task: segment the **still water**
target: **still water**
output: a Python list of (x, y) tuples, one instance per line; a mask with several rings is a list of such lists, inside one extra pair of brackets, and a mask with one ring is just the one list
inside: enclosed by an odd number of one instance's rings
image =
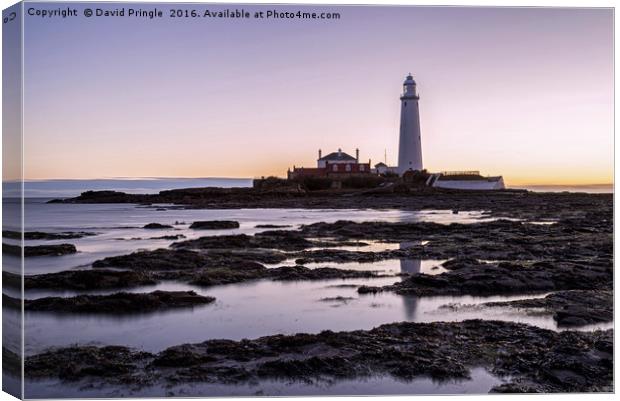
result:
[[(210, 235), (252, 234), (269, 229), (255, 227), (266, 224), (285, 225), (284, 229), (297, 229), (300, 225), (318, 222), (334, 222), (339, 220), (404, 222), (423, 221), (433, 221), (444, 224), (455, 222), (470, 223), (493, 220), (479, 211), (466, 211), (455, 214), (445, 210), (441, 211), (360, 210), (252, 209), (195, 210), (178, 208), (168, 205), (140, 206), (129, 204), (47, 204), (43, 198), (26, 200), (24, 222), (26, 231), (62, 232), (69, 231), (84, 231), (98, 234), (77, 239), (46, 241), (42, 240), (28, 241), (27, 245), (71, 243), (77, 247), (79, 253), (57, 257), (40, 257), (27, 259), (24, 268), (26, 274), (40, 274), (78, 268), (88, 268), (95, 260), (110, 256), (126, 254), (138, 250), (168, 247), (174, 241), (150, 238), (171, 235), (182, 235), (187, 239)], [(234, 220), (240, 223), (240, 229), (216, 230), (191, 230), (188, 225), (197, 220)], [(19, 259), (6, 255), (4, 259), (5, 269), (16, 272), (20, 271)], [(172, 225), (173, 229), (145, 230), (142, 226), (153, 222)], [(19, 209), (18, 201), (5, 205), (6, 213)], [(19, 243), (4, 238), (5, 243)], [(20, 229), (5, 225), (4, 229)]]
[[(370, 263), (310, 263), (305, 266), (312, 268), (325, 266), (378, 272), (386, 277), (363, 279), (279, 282), (260, 280), (239, 284), (202, 288), (175, 282), (131, 289), (131, 293), (158, 290), (190, 290), (217, 298), (215, 303), (199, 307), (148, 314), (116, 315), (27, 312), (25, 316), (25, 351), (28, 356), (53, 347), (78, 344), (123, 345), (151, 352), (157, 352), (174, 345), (223, 338), (238, 340), (276, 334), (315, 333), (325, 330), (344, 331), (372, 328), (382, 324), (403, 321), (423, 322), (454, 321), (477, 318), (522, 322), (553, 330), (559, 329), (549, 314), (532, 314), (508, 308), (483, 308), (480, 303), (538, 297), (546, 295), (476, 297), (468, 296), (406, 297), (390, 293), (359, 295), (355, 288), (360, 285), (382, 286), (401, 280), (399, 273), (441, 274), (443, 260), (394, 259)], [(124, 254), (138, 250), (167, 247), (174, 241), (150, 238), (166, 235), (182, 235), (188, 239), (206, 235), (251, 234), (267, 229), (256, 226), (267, 224), (286, 225), (285, 229), (296, 229), (305, 224), (343, 220), (404, 222), (429, 221), (445, 224), (456, 222), (464, 224), (491, 220), (483, 211), (471, 211), (454, 214), (448, 211), (350, 210), (259, 209), (221, 210), (187, 210), (169, 206), (46, 204), (42, 199), (28, 199), (25, 205), (25, 225), (27, 231), (63, 232), (68, 231), (89, 231), (97, 235), (77, 239), (53, 241), (27, 241), (27, 245), (70, 242), (76, 245), (78, 254), (57, 257), (29, 257), (24, 264), (25, 274), (39, 274), (74, 269), (90, 269), (92, 262), (103, 257)], [(471, 380), (443, 383), (421, 378), (405, 383), (385, 376), (315, 385), (269, 381), (242, 386), (207, 385), (144, 389), (136, 395), (187, 395), (210, 394), (214, 395), (361, 394), (405, 394), (485, 392), (502, 381), (482, 369), (474, 369)], [(127, 389), (80, 389), (55, 382), (37, 381), (28, 385), (30, 396), (112, 396)], [(239, 220), (240, 228), (231, 230), (197, 231), (188, 229), (193, 220)], [(365, 246), (349, 245), (345, 249), (374, 251), (407, 247), (412, 245), (365, 241)], [(28, 290), (25, 296), (29, 299), (50, 296), (72, 296), (79, 293), (73, 291)], [(20, 272), (19, 260), (4, 255), (5, 267)], [(142, 226), (153, 222), (173, 225), (172, 229), (146, 230)], [(582, 328), (586, 330), (612, 327), (613, 323)], [(294, 264), (293, 259), (271, 267)], [(114, 291), (90, 291), (94, 294), (106, 294)], [(5, 288), (9, 295), (20, 296)]]
[[(441, 307), (450, 304), (478, 304), (491, 301), (518, 299), (524, 297), (405, 297), (391, 293), (359, 296), (355, 287), (360, 284), (377, 286), (391, 284), (401, 279), (395, 275), (399, 273), (439, 274), (445, 271), (441, 266), (444, 260), (394, 259), (370, 263), (309, 263), (308, 267), (334, 266), (339, 268), (372, 271), (389, 277), (362, 279), (280, 282), (262, 280), (239, 284), (203, 288), (172, 282), (129, 290), (135, 292), (159, 290), (193, 290), (218, 299), (214, 304), (189, 309), (125, 316), (87, 315), (29, 312), (25, 316), (26, 352), (31, 355), (51, 346), (62, 346), (78, 343), (121, 344), (155, 352), (176, 344), (216, 338), (242, 339), (274, 334), (315, 333), (325, 329), (340, 330), (368, 329), (381, 324), (405, 320), (418, 322), (451, 321), (478, 318), (520, 321), (551, 329), (558, 329), (549, 315), (530, 316), (510, 309), (467, 308), (461, 309)], [(287, 225), (289, 229), (320, 221), (332, 222), (344, 219), (356, 221), (432, 221), (444, 224), (455, 222), (470, 223), (489, 220), (481, 211), (462, 212), (456, 215), (448, 211), (348, 210), (260, 209), (222, 210), (187, 210), (165, 206), (47, 204), (39, 200), (29, 200), (26, 204), (25, 222), (27, 231), (61, 232), (66, 231), (92, 231), (98, 235), (72, 240), (48, 241), (27, 241), (31, 244), (72, 242), (80, 252), (71, 256), (27, 258), (25, 265), (25, 274), (36, 274), (73, 269), (89, 269), (94, 261), (103, 257), (128, 253), (141, 249), (154, 249), (168, 246), (174, 241), (147, 239), (154, 236), (182, 234), (187, 238), (195, 238), (202, 235), (251, 234), (264, 230), (255, 226), (266, 224)], [(189, 225), (195, 220), (227, 219), (240, 221), (240, 229), (205, 231), (190, 230)], [(25, 297), (30, 299), (47, 296), (73, 296), (77, 292), (29, 290)], [(411, 244), (388, 244), (371, 241), (367, 247), (371, 250), (402, 248)], [(146, 230), (141, 227), (152, 222), (174, 225), (172, 229)], [(293, 259), (278, 265), (294, 264)], [(114, 291), (92, 291), (91, 293), (109, 293)], [(364, 246), (350, 248), (364, 250)]]
[(142, 397), (181, 397), (251, 396), (292, 396), (343, 395), (402, 395), (415, 394), (419, 395), (430, 394), (481, 394), (488, 393), (490, 389), (507, 381), (509, 378), (498, 378), (482, 368), (477, 367), (470, 370), (470, 379), (439, 381), (426, 377), (419, 377), (409, 381), (402, 381), (389, 376), (376, 376), (353, 380), (326, 380), (310, 383), (295, 381), (273, 380), (264, 380), (247, 384), (226, 384), (192, 383), (167, 387), (157, 386), (135, 389), (125, 387), (95, 388), (89, 385), (79, 386), (49, 380), (27, 381), (27, 397), (32, 398), (68, 398), (105, 397), (112, 398), (125, 396)]

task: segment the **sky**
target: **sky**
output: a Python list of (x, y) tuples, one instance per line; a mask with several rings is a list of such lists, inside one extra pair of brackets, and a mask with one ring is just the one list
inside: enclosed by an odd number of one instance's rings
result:
[[(25, 16), (24, 95), (24, 172), (27, 179), (133, 177), (235, 177), (284, 176), (289, 166), (315, 166), (318, 148), (325, 154), (340, 149), (353, 155), (359, 147), (361, 160), (397, 162), (400, 98), (404, 77), (411, 71), (418, 84), (424, 168), (430, 171), (479, 170), (484, 175), (503, 175), (508, 184), (579, 184), (613, 182), (613, 10), (606, 9), (489, 8), (420, 7), (173, 5), (198, 11), (227, 9), (340, 12), (339, 20), (168, 18), (170, 6), (156, 5), (165, 14), (161, 19), (82, 17), (85, 5), (70, 3), (80, 16), (63, 19)], [(62, 3), (29, 3), (39, 9), (63, 7)], [(114, 9), (121, 5), (107, 4), (99, 8)], [(143, 2), (134, 8), (153, 9)]]

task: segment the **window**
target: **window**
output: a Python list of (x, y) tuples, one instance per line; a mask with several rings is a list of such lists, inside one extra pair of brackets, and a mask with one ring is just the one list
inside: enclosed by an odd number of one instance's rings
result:
[(345, 168), (347, 172), (350, 172), (351, 170), (351, 166), (350, 164), (346, 164), (346, 167)]
[(364, 171), (364, 167), (365, 167), (362, 163), (360, 166), (359, 164), (359, 169), (360, 171)]
[(337, 164), (334, 164), (332, 168), (332, 169), (334, 172), (338, 171), (338, 167)]

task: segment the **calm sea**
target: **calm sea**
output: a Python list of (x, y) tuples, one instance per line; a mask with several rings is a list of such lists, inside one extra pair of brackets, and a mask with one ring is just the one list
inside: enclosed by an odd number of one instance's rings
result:
[(510, 188), (519, 189), (525, 189), (536, 192), (575, 192), (598, 193), (613, 193), (614, 191), (613, 184), (593, 184), (589, 185), (538, 185), (510, 186)]
[[(25, 181), (25, 197), (38, 197), (45, 198), (78, 196), (82, 192), (89, 190), (112, 190), (135, 194), (154, 193), (164, 190), (183, 188), (204, 187), (250, 187), (252, 183), (252, 178), (138, 178), (134, 179), (120, 179), (72, 180), (66, 179), (44, 180), (33, 180)], [(565, 192), (613, 193), (613, 185), (609, 184), (583, 185), (578, 186), (548, 185), (515, 186), (510, 188), (522, 188), (538, 192)], [(19, 183), (9, 182), (3, 184), (4, 197), (19, 197)]]
[[(238, 187), (252, 187), (252, 178), (138, 178), (134, 179), (105, 179), (85, 180), (79, 179), (27, 180), (24, 185), (25, 197), (33, 197), (50, 198), (57, 197), (61, 198), (79, 196), (83, 191), (94, 190), (112, 190), (136, 194), (157, 193), (163, 190), (200, 187), (223, 187), (227, 188)], [(3, 183), (4, 197), (19, 197), (19, 183)]]

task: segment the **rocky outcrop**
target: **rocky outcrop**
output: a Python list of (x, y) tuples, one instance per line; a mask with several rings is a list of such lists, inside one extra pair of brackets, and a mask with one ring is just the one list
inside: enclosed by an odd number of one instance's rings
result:
[[(157, 282), (149, 273), (132, 271), (119, 271), (111, 270), (96, 269), (92, 270), (73, 270), (44, 274), (24, 276), (24, 285), (25, 289), (44, 289), (67, 290), (93, 290), (106, 289), (127, 288), (145, 285), (155, 285)], [(3, 271), (3, 280), (8, 279), (12, 282), (20, 277)], [(14, 280), (7, 276), (16, 276)]]
[[(554, 263), (546, 262), (524, 263), (497, 262), (490, 263), (467, 265), (463, 268), (459, 265), (449, 265), (453, 270), (437, 275), (414, 274), (392, 285), (381, 287), (385, 291), (393, 291), (400, 294), (421, 296), (430, 295), (487, 295), (536, 293), (563, 290), (580, 289), (584, 290), (611, 289), (613, 281), (613, 268), (607, 265), (600, 266), (571, 262), (560, 262)], [(362, 292), (370, 292), (363, 288)]]
[(330, 268), (320, 268), (312, 269), (302, 266), (286, 266), (275, 268), (267, 268), (258, 264), (246, 264), (237, 268), (220, 268), (208, 269), (195, 273), (190, 280), (190, 284), (202, 286), (208, 286), (235, 283), (246, 281), (261, 279), (269, 279), (277, 281), (297, 281), (316, 280), (377, 277), (376, 273), (365, 271), (349, 270)]
[(254, 226), (257, 228), (271, 229), (275, 229), (291, 227), (290, 225), (285, 225), (267, 224), (261, 224)]
[(214, 220), (212, 221), (197, 221), (192, 223), (189, 228), (191, 229), (204, 230), (234, 229), (241, 227), (237, 221), (219, 220)]
[[(82, 238), (88, 236), (93, 236), (98, 234), (89, 232), (69, 232), (51, 233), (35, 231), (27, 231), (23, 233), (24, 240), (52, 240), (69, 239)], [(20, 240), (22, 239), (22, 233), (18, 231), (3, 230), (1, 235), (5, 238)]]
[[(43, 256), (60, 256), (78, 252), (75, 246), (71, 244), (59, 244), (57, 245), (49, 245), (27, 246), (23, 247), (23, 251), (24, 257)], [(21, 257), (22, 253), (22, 247), (20, 246), (3, 243), (2, 248), (3, 253), (6, 254)]]
[(513, 301), (484, 303), (483, 305), (487, 307), (506, 307), (528, 309), (543, 309), (554, 316), (553, 317), (560, 327), (576, 327), (596, 323), (611, 322), (613, 319), (613, 293), (611, 290), (589, 291), (576, 291), (563, 291), (550, 294), (543, 298), (517, 300)]
[(389, 375), (405, 381), (421, 376), (429, 376), (437, 380), (468, 378), (471, 367), (482, 366), (496, 374), (511, 377), (510, 382), (498, 387), (493, 391), (569, 392), (613, 391), (613, 332), (555, 332), (521, 324), (492, 321), (471, 320), (457, 323), (396, 323), (384, 325), (368, 331), (338, 332), (326, 331), (316, 334), (277, 335), (250, 340), (211, 340), (196, 344), (187, 344), (171, 347), (157, 354), (135, 351), (125, 347), (100, 347), (88, 346), (63, 348), (28, 357), (25, 362), (26, 378), (45, 378), (138, 386), (151, 384), (197, 382), (240, 384), (265, 379), (288, 380), (310, 382), (327, 379), (364, 378), (376, 375)]
[(160, 249), (152, 251), (143, 251), (122, 256), (110, 257), (97, 261), (93, 265), (94, 269), (105, 268), (120, 268), (129, 269), (135, 272), (151, 273), (147, 277), (157, 280), (179, 280), (202, 286), (208, 286), (235, 283), (259, 279), (284, 280), (314, 280), (338, 278), (356, 278), (373, 277), (377, 275), (371, 272), (330, 268), (310, 269), (303, 266), (284, 266), (276, 268), (268, 268), (256, 261), (269, 262), (279, 262), (287, 257), (282, 253), (259, 250), (216, 250), (205, 252), (200, 252), (181, 249)]
[(286, 231), (267, 231), (251, 236), (245, 234), (222, 236), (211, 236), (179, 242), (172, 244), (172, 248), (197, 249), (245, 249), (252, 248), (275, 249), (291, 251), (309, 248), (317, 245), (317, 243), (306, 239), (300, 232)]
[(244, 208), (303, 208), (326, 209), (349, 209), (353, 206), (360, 209), (381, 207), (388, 209), (415, 210), (433, 209), (466, 211), (471, 210), (485, 210), (496, 216), (507, 216), (528, 219), (551, 218), (555, 219), (576, 216), (593, 211), (603, 212), (612, 215), (612, 194), (562, 193), (540, 193), (520, 191), (460, 191), (429, 188), (423, 190), (395, 192), (394, 191), (374, 192), (364, 189), (354, 190), (290, 192), (267, 191), (251, 188), (188, 188), (162, 191), (157, 194), (145, 195), (129, 194), (112, 191), (88, 191), (75, 198), (55, 200), (51, 202), (78, 203), (171, 203), (196, 208), (225, 209)]
[(184, 270), (190, 270), (202, 268), (208, 264), (210, 259), (206, 255), (193, 251), (183, 250), (158, 249), (153, 251), (142, 251), (136, 252), (126, 255), (104, 258), (93, 263), (93, 268), (123, 268), (138, 271)]
[(155, 291), (150, 293), (131, 293), (121, 292), (109, 295), (80, 295), (73, 297), (47, 297), (29, 300), (24, 300), (24, 309), (30, 311), (81, 313), (96, 313), (117, 314), (140, 313), (169, 309), (190, 307), (207, 304), (214, 302), (216, 298), (198, 295), (193, 291)]
[(168, 225), (157, 223), (150, 223), (148, 224), (147, 224), (142, 228), (147, 229), (171, 229), (174, 227), (170, 225)]

